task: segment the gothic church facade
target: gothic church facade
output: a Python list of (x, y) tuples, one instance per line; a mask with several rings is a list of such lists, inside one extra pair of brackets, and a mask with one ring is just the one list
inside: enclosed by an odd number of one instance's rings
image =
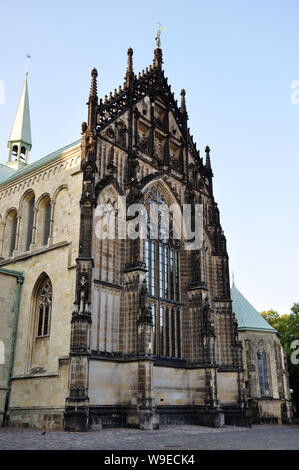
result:
[[(203, 160), (189, 131), (184, 89), (178, 105), (162, 67), (162, 50), (156, 48), (152, 65), (136, 77), (133, 70), (133, 50), (128, 49), (128, 63), (124, 85), (100, 101), (97, 94), (97, 71), (93, 68), (88, 107), (88, 121), (82, 124), (82, 139), (31, 164), (28, 160), (31, 144), (27, 76), (10, 140), (8, 163), (0, 166), (0, 318), (5, 360), (0, 367), (0, 411), (6, 424), (61, 428), (72, 431), (85, 431), (93, 427), (124, 426), (156, 430), (161, 424), (188, 423), (216, 426), (227, 424), (250, 425), (242, 343), (238, 331), (238, 323), (232, 310), (226, 242), (213, 193), (212, 173), (209, 146)], [(99, 207), (111, 207), (116, 219), (120, 212), (119, 201), (126, 197), (127, 206), (135, 203), (143, 204), (149, 213), (152, 203), (174, 205), (180, 214), (184, 204), (201, 204), (203, 208), (203, 244), (199, 250), (184, 250), (184, 240), (175, 239), (171, 230), (169, 238), (152, 239), (150, 230), (144, 239), (124, 237), (117, 233), (115, 239), (101, 239), (96, 236), (96, 228), (101, 218)], [(284, 369), (285, 387), (281, 388), (275, 420), (281, 419), (281, 403), (285, 404), (285, 421), (290, 419), (287, 373)], [(135, 218), (127, 216), (127, 226)]]

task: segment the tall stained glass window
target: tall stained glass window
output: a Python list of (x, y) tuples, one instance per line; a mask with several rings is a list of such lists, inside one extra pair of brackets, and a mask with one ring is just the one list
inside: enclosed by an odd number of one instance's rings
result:
[[(180, 260), (179, 245), (178, 241), (174, 239), (173, 232), (173, 221), (172, 214), (168, 212), (168, 204), (157, 186), (152, 186), (145, 194), (145, 201), (147, 208), (147, 237), (145, 241), (145, 256), (147, 271), (147, 284), (149, 295), (152, 301), (154, 320), (154, 326), (153, 355), (168, 358), (181, 358), (181, 352), (180, 289), (179, 264)], [(150, 212), (152, 205), (157, 205), (158, 211)]]
[(265, 350), (260, 351), (260, 349), (257, 353), (258, 376), (259, 380), (260, 390), (262, 396), (268, 395), (270, 394), (269, 379), (267, 361), (267, 356)]

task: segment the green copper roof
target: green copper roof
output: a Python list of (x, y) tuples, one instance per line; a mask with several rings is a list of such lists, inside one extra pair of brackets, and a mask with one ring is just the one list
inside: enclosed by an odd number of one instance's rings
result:
[(78, 140), (46, 156), (18, 170), (14, 170), (4, 165), (0, 164), (0, 185), (5, 184), (18, 177), (29, 173), (35, 169), (40, 167), (56, 159), (65, 152), (73, 147), (77, 146), (82, 140)]
[(14, 174), (16, 171), (14, 169), (2, 164), (0, 164), (0, 185), (2, 181), (6, 179), (10, 176)]
[(239, 330), (253, 330), (268, 331), (277, 332), (262, 316), (247, 300), (239, 291), (233, 283), (231, 290), (232, 308), (237, 320)]

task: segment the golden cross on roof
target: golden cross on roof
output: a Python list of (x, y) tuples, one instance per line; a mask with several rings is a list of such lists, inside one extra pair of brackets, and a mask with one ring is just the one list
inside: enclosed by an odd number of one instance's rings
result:
[(155, 39), (157, 48), (160, 48), (161, 46), (161, 42), (160, 38), (161, 32), (166, 30), (166, 28), (161, 26), (161, 23), (158, 22), (158, 26), (157, 33)]

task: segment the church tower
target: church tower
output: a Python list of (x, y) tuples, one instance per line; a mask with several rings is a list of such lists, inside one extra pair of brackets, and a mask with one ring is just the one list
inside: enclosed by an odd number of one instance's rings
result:
[(22, 168), (28, 164), (30, 151), (32, 146), (31, 136), (30, 113), (29, 109), (28, 86), (27, 81), (28, 73), (26, 71), (24, 83), (19, 103), (10, 136), (8, 142), (8, 160), (6, 165), (17, 170)]

